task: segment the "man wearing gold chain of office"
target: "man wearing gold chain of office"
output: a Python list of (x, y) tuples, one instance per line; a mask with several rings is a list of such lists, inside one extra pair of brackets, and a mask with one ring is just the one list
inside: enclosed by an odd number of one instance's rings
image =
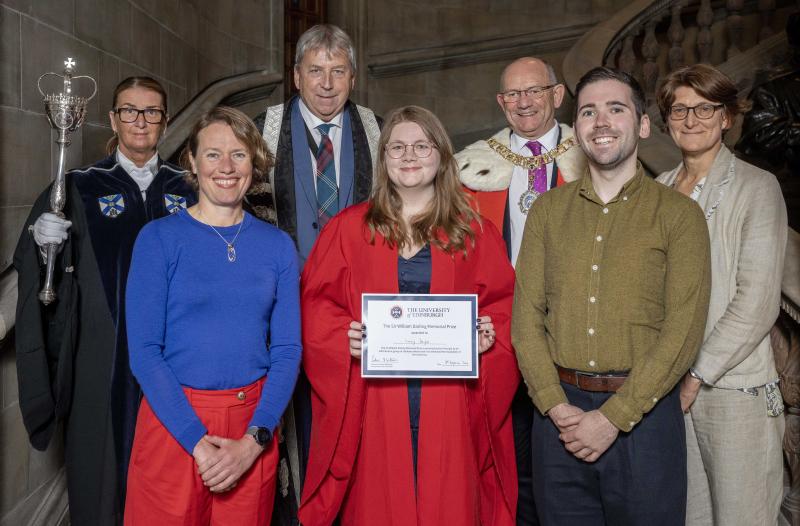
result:
[[(555, 111), (562, 103), (565, 93), (565, 86), (559, 83), (551, 65), (538, 58), (522, 57), (509, 64), (502, 73), (497, 101), (506, 116), (509, 127), (501, 130), (489, 139), (475, 142), (456, 154), (462, 184), (472, 193), (481, 214), (494, 223), (503, 234), (512, 265), (516, 263), (528, 210), (539, 195), (561, 184), (580, 178), (586, 169), (586, 159), (574, 140), (572, 127), (556, 122)], [(530, 441), (533, 406), (523, 383), (516, 396), (512, 408), (519, 486), (518, 525), (538, 525), (532, 491)]]

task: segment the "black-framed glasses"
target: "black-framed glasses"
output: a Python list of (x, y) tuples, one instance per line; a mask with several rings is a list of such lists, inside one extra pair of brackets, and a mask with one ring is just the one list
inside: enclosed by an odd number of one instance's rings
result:
[(669, 118), (676, 121), (684, 120), (688, 115), (689, 111), (692, 110), (696, 118), (704, 120), (710, 119), (718, 109), (724, 108), (725, 104), (702, 103), (694, 106), (675, 105), (670, 107)]
[(504, 102), (509, 103), (513, 103), (518, 102), (523, 94), (534, 99), (541, 99), (545, 93), (558, 85), (557, 83), (552, 85), (542, 86), (534, 86), (520, 90), (510, 90), (500, 93), (501, 96)]
[(159, 124), (164, 120), (165, 114), (163, 110), (156, 108), (139, 109), (132, 107), (119, 107), (112, 110), (117, 115), (121, 122), (128, 123), (136, 122), (140, 114), (144, 116), (145, 121), (150, 124)]
[(388, 156), (393, 159), (398, 159), (404, 156), (408, 147), (412, 147), (414, 154), (417, 158), (426, 158), (430, 156), (434, 148), (432, 144), (426, 141), (418, 141), (412, 144), (408, 144), (397, 141), (388, 144), (385, 149)]

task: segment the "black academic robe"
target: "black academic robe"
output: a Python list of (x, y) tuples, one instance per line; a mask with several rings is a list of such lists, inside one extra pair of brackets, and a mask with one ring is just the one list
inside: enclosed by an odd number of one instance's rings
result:
[[(292, 117), (291, 109), (296, 102), (297, 95), (285, 103), (278, 142), (275, 154), (274, 181), (274, 203), (278, 226), (285, 231), (297, 242), (297, 233), (296, 200), (294, 180), (294, 165), (291, 123)], [(353, 204), (365, 201), (371, 193), (373, 168), (367, 136), (356, 105), (348, 99), (343, 111), (347, 111), (351, 120), (354, 156)], [(247, 196), (251, 206), (256, 210), (260, 207), (273, 209), (273, 196), (269, 194), (260, 194), (251, 191)], [(253, 118), (258, 130), (263, 133), (266, 116), (266, 111)], [(382, 126), (382, 119), (376, 115), (377, 123)], [(303, 144), (298, 146), (309, 150), (308, 144)]]
[[(292, 106), (297, 103), (297, 95), (284, 103), (284, 109), (275, 157), (273, 195), (258, 191), (258, 186), (247, 194), (247, 204), (252, 213), (261, 218), (275, 223), (297, 243), (297, 213), (294, 177), (294, 164), (293, 147), (299, 147), (309, 151), (309, 144), (294, 145), (292, 139)], [(356, 104), (348, 100), (343, 111), (348, 112), (351, 124), (354, 160), (353, 189), (353, 204), (367, 201), (372, 187), (373, 167), (368, 139)], [(278, 486), (272, 520), (273, 526), (296, 526), (299, 503), (295, 500), (296, 489), (289, 471), (293, 469), (285, 442), (281, 442), (279, 450), (281, 457)], [(301, 370), (292, 400), (294, 411), (293, 419), (295, 423), (299, 464), (295, 469), (299, 470), (301, 482), (305, 473), (310, 442), (311, 412), (310, 387), (303, 371)], [(266, 111), (253, 118), (258, 130), (263, 133), (266, 117)], [(382, 128), (383, 120), (376, 115), (376, 120)]]
[(26, 223), (15, 253), (14, 265), (19, 274), (16, 337), (19, 401), (24, 423), (32, 445), (37, 449), (46, 450), (59, 421), (63, 424), (70, 516), (72, 525), (105, 525), (121, 523), (127, 471), (140, 395), (139, 388), (129, 370), (125, 316), (125, 288), (133, 245), (140, 230), (147, 222), (196, 203), (195, 193), (184, 180), (180, 167), (160, 162), (158, 172), (143, 198), (139, 188), (112, 155), (90, 167), (69, 172), (66, 177), (67, 197), (64, 213), (71, 222), (70, 235), (57, 259), (55, 277), (57, 301), (46, 308), (36, 298), (44, 280), (44, 266), (29, 228), (42, 213), (49, 211), (49, 188), (39, 196)]

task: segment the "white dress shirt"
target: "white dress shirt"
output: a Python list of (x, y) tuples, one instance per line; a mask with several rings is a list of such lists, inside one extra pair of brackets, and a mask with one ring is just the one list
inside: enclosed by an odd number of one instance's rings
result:
[[(520, 198), (524, 192), (528, 190), (529, 183), (528, 178), (528, 170), (522, 167), (514, 166), (508, 192), (510, 216), (511, 258), (512, 265), (515, 265), (520, 248), (527, 215), (522, 212), (519, 205)], [(559, 129), (557, 121), (552, 128), (537, 140), (542, 146), (542, 154), (557, 147)], [(534, 157), (526, 145), (529, 140), (512, 132), (510, 138), (510, 148), (513, 152), (526, 157)], [(547, 189), (551, 187), (552, 179), (556, 176), (553, 172), (553, 162), (546, 164), (547, 172)]]
[[(340, 112), (326, 124), (334, 125), (330, 128), (328, 135), (331, 139), (334, 151), (334, 158), (337, 186), (340, 186), (340, 166), (342, 135), (342, 126), (343, 114)], [(305, 104), (301, 98), (299, 104), (302, 117), (314, 140), (319, 146), (321, 139), (321, 134), (317, 128), (321, 124), (325, 124), (326, 122), (321, 119), (312, 113)], [(313, 153), (310, 153), (311, 162), (312, 166), (316, 167), (316, 159)]]
[(117, 147), (116, 156), (116, 160), (138, 185), (142, 195), (143, 199), (146, 198), (146, 191), (153, 180), (158, 171), (158, 153), (154, 154), (141, 168), (128, 158)]

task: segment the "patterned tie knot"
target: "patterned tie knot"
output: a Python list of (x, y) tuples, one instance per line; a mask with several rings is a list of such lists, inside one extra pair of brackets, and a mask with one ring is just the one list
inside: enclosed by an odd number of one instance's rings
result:
[(330, 129), (335, 125), (328, 123), (324, 123), (317, 126), (317, 130), (324, 136), (328, 136)]
[(525, 144), (535, 157), (536, 156), (540, 155), (542, 151), (542, 144), (537, 141), (529, 141)]

